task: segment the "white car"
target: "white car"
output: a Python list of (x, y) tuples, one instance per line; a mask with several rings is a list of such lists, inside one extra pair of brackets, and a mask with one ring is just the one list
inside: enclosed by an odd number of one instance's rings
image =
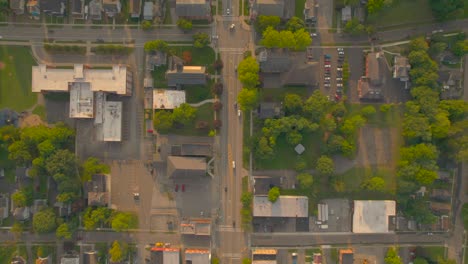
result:
[(316, 33), (310, 33), (310, 36), (312, 37), (316, 37), (319, 35)]
[(230, 30), (236, 29), (235, 28), (235, 24), (231, 24), (230, 26)]
[(331, 77), (325, 77), (325, 80), (331, 80)]
[(336, 69), (338, 70), (336, 71), (342, 71), (344, 69), (340, 67)]
[(337, 48), (337, 51), (342, 52), (345, 50), (342, 48)]
[(235, 169), (236, 168), (236, 164), (235, 161), (232, 161), (232, 168)]
[(331, 65), (330, 64), (326, 64), (325, 67), (326, 68), (331, 68)]
[(231, 9), (227, 8), (226, 13), (228, 15), (230, 15), (230, 10)]
[(337, 83), (337, 87), (343, 87), (343, 84), (341, 83)]
[(339, 77), (335, 79), (337, 80), (335, 81), (342, 81), (344, 79), (340, 77)]
[(241, 115), (241, 110), (239, 109), (237, 113), (238, 113), (238, 117), (242, 116)]

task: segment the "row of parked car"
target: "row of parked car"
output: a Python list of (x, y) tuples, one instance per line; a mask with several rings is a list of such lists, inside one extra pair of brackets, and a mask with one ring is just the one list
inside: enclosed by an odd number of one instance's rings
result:
[(337, 66), (337, 67), (336, 87), (337, 87), (335, 94), (335, 98), (338, 100), (340, 100), (342, 96), (343, 92), (343, 66), (345, 54), (343, 48), (337, 48), (338, 53)]

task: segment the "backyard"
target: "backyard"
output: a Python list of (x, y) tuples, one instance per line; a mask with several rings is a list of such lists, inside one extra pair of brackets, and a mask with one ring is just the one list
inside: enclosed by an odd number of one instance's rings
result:
[(206, 85), (190, 85), (184, 86), (184, 90), (186, 91), (186, 99), (187, 103), (197, 103), (205, 100), (214, 98), (212, 93), (211, 91), (211, 87), (213, 84), (212, 80), (208, 81)]
[[(178, 128), (171, 128), (168, 132), (168, 134), (174, 134), (190, 136), (207, 136), (210, 130), (213, 129), (214, 114), (213, 103), (206, 103), (199, 107), (196, 107), (197, 110), (195, 119), (192, 123), (193, 125), (186, 126)], [(200, 121), (206, 121), (208, 124), (207, 128), (199, 129), (194, 127)]]
[(183, 58), (184, 51), (187, 51), (191, 53), (191, 63), (188, 63), (185, 65), (204, 66), (207, 68), (207, 73), (214, 73), (213, 65), (212, 65), (215, 60), (215, 54), (214, 50), (210, 47), (198, 48), (193, 47), (195, 46), (170, 46), (170, 50), (172, 50), (177, 57)]
[(1, 46), (0, 51), (0, 109), (6, 108), (10, 108), (16, 111), (23, 111), (32, 107), (37, 102), (37, 95), (31, 91), (32, 66), (36, 64), (30, 52), (30, 48), (6, 46)]
[(381, 27), (404, 26), (410, 24), (424, 23), (434, 20), (432, 13), (429, 3), (429, 0), (413, 0), (411, 1), (395, 1), (394, 5), (385, 8), (376, 14), (372, 16), (368, 16), (368, 22), (376, 27)]

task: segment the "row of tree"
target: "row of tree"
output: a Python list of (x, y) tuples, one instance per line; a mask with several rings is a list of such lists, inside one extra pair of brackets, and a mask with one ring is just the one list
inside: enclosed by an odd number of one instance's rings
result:
[(260, 44), (268, 48), (285, 48), (297, 51), (301, 51), (306, 49), (310, 44), (311, 46), (312, 40), (310, 34), (306, 30), (302, 28), (295, 31), (288, 30), (284, 30), (278, 31), (272, 27), (268, 27), (264, 32), (263, 30), (262, 38)]
[(197, 109), (185, 103), (171, 111), (167, 110), (159, 110), (155, 112), (154, 119), (154, 125), (155, 129), (156, 129), (162, 133), (167, 133), (171, 128), (176, 127), (182, 127), (192, 125), (197, 113)]
[(293, 17), (288, 20), (285, 25), (281, 25), (281, 18), (277, 16), (271, 16), (259, 15), (255, 23), (255, 28), (258, 33), (263, 34), (265, 30), (269, 27), (271, 27), (276, 30), (285, 29), (292, 32), (295, 32), (301, 29), (305, 29), (305, 25), (304, 21), (297, 17)]
[(242, 111), (248, 111), (252, 110), (257, 106), (258, 102), (258, 91), (257, 87), (259, 83), (259, 72), (260, 68), (258, 62), (251, 55), (243, 59), (239, 64), (237, 70), (238, 78), (242, 84), (243, 88), (238, 95), (238, 102)]
[(83, 225), (86, 230), (93, 230), (99, 228), (110, 227), (115, 231), (119, 232), (138, 227), (138, 220), (135, 214), (125, 212), (121, 212), (105, 207), (98, 207), (94, 208), (89, 206), (84, 212), (83, 217)]

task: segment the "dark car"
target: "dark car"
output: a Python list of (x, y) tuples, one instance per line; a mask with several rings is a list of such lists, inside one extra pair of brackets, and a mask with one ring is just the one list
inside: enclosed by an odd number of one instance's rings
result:
[(178, 192), (179, 186), (177, 183), (175, 187), (175, 192)]
[(182, 184), (182, 189), (181, 187), (182, 192), (185, 192), (185, 184)]

